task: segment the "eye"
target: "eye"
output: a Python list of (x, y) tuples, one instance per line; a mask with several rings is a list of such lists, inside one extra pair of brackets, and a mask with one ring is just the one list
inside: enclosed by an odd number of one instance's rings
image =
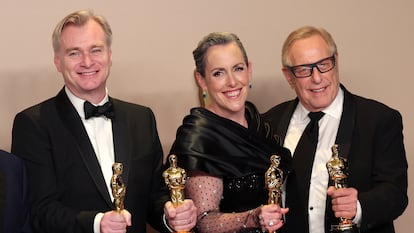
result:
[(222, 75), (224, 73), (221, 71), (215, 71), (214, 73), (213, 71), (213, 76), (216, 77), (218, 77)]
[(334, 63), (333, 63), (332, 59), (326, 59), (328, 60), (321, 61), (321, 62), (317, 64), (319, 70), (323, 72), (326, 72), (330, 70), (334, 67)]
[(303, 66), (299, 66), (301, 67), (295, 67), (294, 69), (294, 73), (299, 74), (306, 74), (310, 72), (308, 71), (312, 69), (309, 67)]
[(234, 70), (237, 71), (243, 71), (246, 69), (242, 66), (237, 66), (237, 68), (236, 66)]
[(71, 50), (73, 51), (69, 51), (68, 54), (69, 57), (79, 57), (80, 56), (80, 52), (76, 50)]
[(317, 67), (323, 68), (329, 66), (329, 63), (331, 62), (327, 61), (323, 61), (317, 64), (319, 66)]
[(91, 51), (91, 54), (93, 54), (97, 55), (102, 53), (103, 52), (103, 48), (99, 47), (95, 47), (97, 48), (93, 48)]

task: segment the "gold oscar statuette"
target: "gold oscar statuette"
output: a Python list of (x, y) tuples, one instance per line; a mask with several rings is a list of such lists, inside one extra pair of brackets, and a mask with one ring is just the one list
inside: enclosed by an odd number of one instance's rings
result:
[[(283, 183), (283, 171), (279, 168), (280, 160), (281, 159), (279, 155), (272, 155), (270, 158), (270, 162), (271, 162), (270, 166), (266, 172), (265, 175), (265, 183), (268, 190), (268, 204), (275, 204), (280, 205), (281, 199), (281, 187)], [(275, 233), (276, 231), (271, 232)]]
[(111, 185), (112, 193), (114, 200), (115, 211), (120, 212), (124, 209), (124, 200), (126, 192), (126, 187), (124, 183), (122, 178), (123, 168), (123, 164), (121, 163), (115, 163), (112, 165), (113, 175), (111, 179)]
[[(182, 168), (178, 167), (177, 163), (178, 163), (177, 155), (171, 154), (168, 158), (170, 165), (170, 167), (163, 172), (163, 174), (164, 180), (166, 184), (170, 191), (170, 193), (171, 201), (174, 207), (176, 207), (183, 203), (185, 198), (184, 193), (186, 178), (187, 178), (186, 171)], [(187, 233), (191, 231), (187, 231), (181, 230), (183, 231), (177, 231), (177, 233)]]
[[(348, 173), (348, 167), (347, 160), (344, 158), (339, 156), (338, 145), (335, 144), (332, 148), (332, 158), (328, 161), (326, 165), (330, 178), (333, 182), (336, 189), (344, 188), (348, 187), (347, 181)], [(336, 233), (351, 233), (358, 232), (356, 225), (352, 223), (352, 220), (346, 218), (340, 217), (338, 225), (331, 225), (330, 231)]]

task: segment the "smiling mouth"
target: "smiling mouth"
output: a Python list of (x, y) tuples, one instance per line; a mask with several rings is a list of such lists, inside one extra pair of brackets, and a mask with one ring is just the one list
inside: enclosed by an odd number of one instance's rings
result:
[(241, 92), (241, 89), (237, 89), (237, 90), (228, 91), (224, 92), (224, 94), (225, 96), (233, 98), (239, 96)]
[(311, 92), (318, 93), (319, 93), (325, 90), (327, 88), (323, 87), (322, 88), (316, 89), (311, 89)]
[(99, 72), (97, 71), (92, 71), (88, 72), (80, 72), (77, 74), (84, 76), (90, 76), (95, 74)]

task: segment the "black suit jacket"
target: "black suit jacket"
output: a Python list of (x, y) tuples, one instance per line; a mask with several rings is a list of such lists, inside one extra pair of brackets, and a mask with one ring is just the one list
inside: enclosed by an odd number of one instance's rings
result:
[[(93, 232), (93, 223), (95, 215), (99, 212), (104, 212), (114, 208), (107, 190), (102, 173), (91, 143), (79, 116), (63, 89), (56, 96), (17, 114), (14, 121), (12, 136), (12, 152), (25, 160), (31, 185), (31, 197), (33, 225), (35, 232), (49, 233), (64, 232)], [(169, 197), (166, 188), (160, 193), (162, 182), (162, 150), (157, 131), (154, 115), (149, 108), (125, 102), (111, 98), (113, 102), (115, 117), (112, 121), (115, 158), (115, 162), (121, 162), (124, 166), (123, 179), (127, 187), (125, 202), (125, 208), (132, 213), (132, 226), (127, 232), (145, 232), (147, 219), (156, 229), (161, 229), (163, 202)]]
[(26, 170), (23, 161), (14, 155), (0, 149), (0, 232), (9, 233), (30, 233), (32, 232), (30, 224), (29, 209), (28, 184)]
[[(407, 189), (407, 162), (403, 143), (402, 124), (402, 118), (399, 112), (375, 101), (351, 94), (341, 85), (344, 92), (344, 106), (336, 141), (340, 149), (340, 155), (348, 158), (349, 171), (348, 184), (358, 190), (358, 196), (362, 209), (362, 215), (361, 232), (390, 233), (394, 232), (393, 220), (402, 214), (408, 204)], [(263, 114), (264, 120), (269, 122), (276, 131), (280, 144), (283, 144), (291, 117), (298, 103), (298, 98), (276, 106)], [(302, 196), (299, 200), (301, 211), (290, 210), (286, 218), (285, 231), (290, 232), (304, 232), (301, 226), (308, 226), (307, 200)], [(332, 215), (330, 203), (328, 202), (326, 214), (326, 227), (330, 225), (329, 220)], [(289, 221), (291, 215), (299, 216), (300, 222)]]

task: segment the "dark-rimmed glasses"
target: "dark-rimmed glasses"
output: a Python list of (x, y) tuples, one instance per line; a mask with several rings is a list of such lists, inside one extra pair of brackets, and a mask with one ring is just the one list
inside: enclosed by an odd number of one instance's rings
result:
[(335, 67), (335, 54), (331, 56), (323, 59), (311, 64), (306, 64), (294, 66), (287, 66), (287, 70), (288, 68), (296, 78), (304, 78), (312, 76), (314, 68), (315, 66), (319, 72), (323, 73), (327, 72), (331, 70)]

